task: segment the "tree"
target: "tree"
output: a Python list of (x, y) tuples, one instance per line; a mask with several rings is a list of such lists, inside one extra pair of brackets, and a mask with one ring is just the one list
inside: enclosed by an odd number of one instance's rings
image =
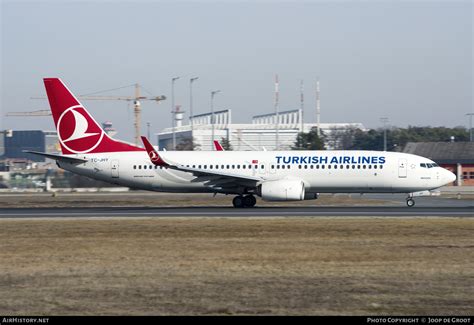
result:
[(179, 151), (192, 151), (197, 149), (201, 146), (195, 142), (193, 138), (183, 138), (176, 146), (176, 150)]
[(353, 127), (344, 128), (346, 127), (339, 128), (337, 127), (331, 127), (328, 135), (326, 135), (326, 144), (330, 147), (335, 150), (345, 150), (350, 149), (353, 145), (355, 138), (355, 136), (360, 129)]
[[(442, 127), (416, 127), (410, 126), (407, 128), (392, 128), (387, 130), (387, 151), (393, 151), (402, 150), (408, 142), (450, 142), (452, 135), (456, 141), (468, 141), (469, 137), (468, 129), (461, 127), (450, 128)], [(344, 149), (359, 150), (383, 150), (383, 129), (372, 129), (367, 132), (358, 129), (354, 134), (352, 146)]]
[(324, 139), (323, 141), (324, 135), (319, 138), (317, 128), (313, 127), (308, 133), (303, 132), (299, 133), (293, 146), (291, 150), (325, 150)]
[(231, 145), (230, 141), (225, 138), (221, 138), (220, 143), (224, 150), (227, 151), (232, 151), (233, 149), (232, 145)]

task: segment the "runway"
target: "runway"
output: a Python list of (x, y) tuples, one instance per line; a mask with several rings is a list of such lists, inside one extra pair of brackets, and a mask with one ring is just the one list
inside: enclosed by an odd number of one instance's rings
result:
[(0, 209), (0, 218), (83, 218), (102, 217), (106, 218), (117, 217), (231, 217), (331, 217), (339, 216), (344, 217), (421, 217), (425, 216), (448, 217), (474, 217), (473, 206), (455, 207), (415, 207), (411, 208), (405, 207), (370, 207), (358, 206), (356, 207), (260, 207), (244, 209), (237, 209), (230, 207), (155, 207), (151, 208), (123, 207), (101, 207), (79, 208), (6, 208)]

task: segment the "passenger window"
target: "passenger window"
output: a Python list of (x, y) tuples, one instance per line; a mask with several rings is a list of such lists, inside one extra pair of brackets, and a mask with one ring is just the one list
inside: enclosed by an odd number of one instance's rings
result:
[(314, 167), (314, 165), (310, 165), (310, 169), (313, 169)]
[(368, 165), (368, 169), (372, 169), (372, 165)]
[(366, 169), (366, 165), (363, 165), (363, 169)]
[(133, 169), (136, 169), (136, 165), (133, 165)]
[(277, 165), (277, 169), (280, 169), (280, 165)]
[(377, 169), (377, 165), (373, 165), (375, 166), (372, 168)]
[(352, 169), (355, 169), (357, 167), (354, 165), (352, 165)]
[(230, 165), (226, 165), (226, 169), (229, 169), (230, 167)]
[(261, 165), (261, 169), (264, 169), (264, 165)]
[(350, 167), (350, 165), (346, 165), (346, 169), (349, 169)]
[(325, 165), (322, 165), (321, 168), (324, 169), (325, 169)]
[(298, 168), (301, 169), (302, 168), (301, 165), (298, 165)]
[(140, 165), (138, 167), (140, 170), (142, 166)]
[(307, 169), (309, 167), (306, 165), (304, 165), (304, 169)]
[(240, 169), (240, 165), (237, 165), (237, 169)]
[(383, 164), (382, 166), (381, 164), (379, 169), (383, 169)]
[(213, 165), (210, 165), (209, 168), (212, 169), (213, 169)]
[[(242, 165), (242, 168), (245, 169), (246, 169), (246, 165)], [(272, 168), (273, 168), (273, 167), (272, 166)]]
[(328, 165), (328, 169), (331, 169), (331, 165)]
[(336, 166), (335, 164), (334, 169), (337, 169), (337, 165)]
[(318, 165), (316, 165), (316, 169), (319, 169), (321, 167)]
[(192, 168), (195, 168), (196, 165), (192, 165)]

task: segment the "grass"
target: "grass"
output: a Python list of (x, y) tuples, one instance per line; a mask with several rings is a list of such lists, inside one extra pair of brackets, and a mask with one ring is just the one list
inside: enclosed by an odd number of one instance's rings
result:
[(17, 315), (165, 315), (211, 314), (368, 315), (469, 315), (474, 309), (474, 221), (470, 218), (246, 218), (142, 218), (138, 219), (76, 219), (34, 220), (0, 219), (0, 314)]

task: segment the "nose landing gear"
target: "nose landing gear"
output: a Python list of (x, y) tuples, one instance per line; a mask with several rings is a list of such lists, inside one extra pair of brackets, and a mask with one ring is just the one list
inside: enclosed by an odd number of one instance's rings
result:
[(235, 208), (254, 207), (256, 203), (256, 198), (252, 195), (247, 195), (245, 196), (239, 195), (233, 198), (233, 205)]

